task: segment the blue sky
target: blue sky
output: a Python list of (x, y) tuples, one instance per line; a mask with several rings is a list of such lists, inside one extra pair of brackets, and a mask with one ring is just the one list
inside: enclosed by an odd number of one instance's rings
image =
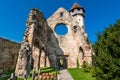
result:
[(0, 0), (0, 37), (6, 38), (12, 40), (12, 41), (21, 42), (23, 37), (24, 31), (26, 26), (25, 24), (29, 13), (31, 8), (37, 8), (41, 10), (43, 12), (46, 19), (50, 17), (59, 7), (63, 7), (68, 10), (70, 9), (74, 2), (76, 2), (85, 8), (86, 12), (85, 19), (86, 32), (88, 33), (89, 39), (91, 42), (95, 42), (97, 38), (96, 33), (101, 32), (107, 27), (110, 25), (108, 24), (113, 24), (117, 21), (116, 20), (120, 19), (120, 0)]

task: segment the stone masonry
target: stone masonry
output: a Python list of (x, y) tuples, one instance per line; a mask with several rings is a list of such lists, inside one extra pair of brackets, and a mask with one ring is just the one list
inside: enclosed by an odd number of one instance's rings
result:
[[(51, 17), (46, 20), (43, 15), (42, 12), (37, 9), (31, 9), (28, 19), (26, 23), (27, 28), (26, 28), (20, 50), (19, 49), (19, 54), (16, 66), (15, 75), (17, 77), (24, 77), (24, 78), (28, 76), (31, 68), (32, 70), (32, 67), (34, 71), (38, 71), (40, 68), (41, 67), (47, 66), (56, 67), (61, 67), (61, 62), (62, 64), (62, 68), (76, 68), (77, 66), (77, 59), (81, 68), (81, 66), (85, 60), (90, 66), (92, 63), (92, 58), (93, 52), (92, 47), (88, 40), (88, 36), (86, 32), (85, 31), (85, 27), (84, 22), (85, 12), (84, 8), (79, 5), (76, 3), (75, 3), (70, 10), (71, 11), (68, 11), (62, 7), (57, 10)], [(68, 31), (64, 36), (58, 35), (55, 31), (56, 26), (60, 24), (64, 24), (67, 27)]]

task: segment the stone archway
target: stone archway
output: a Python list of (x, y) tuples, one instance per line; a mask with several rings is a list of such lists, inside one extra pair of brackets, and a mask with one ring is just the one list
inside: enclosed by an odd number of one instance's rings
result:
[(68, 55), (57, 55), (57, 67), (60, 69), (66, 69), (68, 66)]

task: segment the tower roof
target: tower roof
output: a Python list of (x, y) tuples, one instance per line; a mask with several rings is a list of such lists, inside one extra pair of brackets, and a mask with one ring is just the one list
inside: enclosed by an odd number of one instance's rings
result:
[(84, 13), (85, 12), (84, 8), (77, 3), (74, 3), (70, 10), (71, 11), (75, 9), (83, 9)]

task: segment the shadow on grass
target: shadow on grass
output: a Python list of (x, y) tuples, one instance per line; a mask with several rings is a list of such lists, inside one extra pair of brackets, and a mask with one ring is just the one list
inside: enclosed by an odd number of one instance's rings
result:
[(42, 70), (51, 69), (53, 67), (44, 67), (42, 68), (40, 69)]
[[(40, 72), (40, 74), (45, 73), (56, 73), (57, 71), (58, 75), (60, 70), (52, 67), (44, 67), (40, 69), (40, 71), (35, 72), (35, 76), (36, 75)], [(30, 76), (32, 76), (32, 74), (33, 70), (30, 71)]]
[(41, 73), (57, 73), (55, 72), (59, 73), (59, 71), (61, 70), (57, 69), (51, 67), (46, 68), (42, 69), (41, 68)]

